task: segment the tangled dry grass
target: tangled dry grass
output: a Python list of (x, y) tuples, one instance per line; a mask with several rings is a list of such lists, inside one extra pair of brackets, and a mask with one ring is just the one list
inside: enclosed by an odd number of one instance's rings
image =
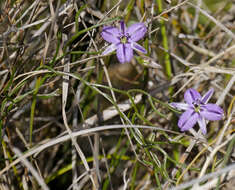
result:
[[(19, 189), (74, 189), (99, 189), (106, 190), (129, 189), (133, 190), (156, 189), (192, 189), (196, 190), (217, 189), (232, 190), (234, 186), (235, 170), (235, 133), (235, 84), (235, 2), (231, 0), (155, 0), (89, 0), (85, 1), (73, 0), (0, 0), (0, 135), (1, 141), (0, 164), (0, 190)], [(211, 101), (221, 106), (225, 112), (224, 120), (207, 123), (208, 132), (204, 137), (197, 126), (186, 133), (180, 132), (177, 123), (180, 112), (172, 108), (168, 103), (172, 101), (182, 102), (184, 91), (189, 88), (194, 88), (203, 93), (214, 87), (215, 92)], [(101, 54), (107, 45), (100, 35), (103, 26), (110, 25), (116, 26), (121, 19), (129, 25), (135, 22), (144, 22), (148, 28), (145, 38), (139, 42), (149, 51), (146, 55), (136, 53), (131, 63), (119, 64), (115, 53), (105, 57)]]

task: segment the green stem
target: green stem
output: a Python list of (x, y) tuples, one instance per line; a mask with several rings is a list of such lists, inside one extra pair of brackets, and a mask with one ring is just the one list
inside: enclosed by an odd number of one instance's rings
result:
[(36, 81), (35, 91), (33, 95), (33, 99), (31, 107), (30, 120), (30, 131), (29, 142), (31, 148), (32, 145), (32, 138), (33, 128), (34, 118), (36, 103), (37, 98), (36, 93), (37, 95), (40, 85), (41, 77), (39, 77)]
[[(165, 66), (164, 64), (165, 70), (165, 72), (169, 80), (172, 76), (172, 72), (170, 59), (170, 55), (168, 53), (169, 48), (168, 47), (168, 42), (166, 30), (165, 23), (163, 19), (160, 19), (161, 32), (163, 43), (162, 41), (163, 45), (164, 50), (165, 48), (164, 55), (164, 60)], [(159, 14), (163, 11), (162, 6), (162, 1), (160, 0), (156, 0), (157, 5), (158, 3)]]

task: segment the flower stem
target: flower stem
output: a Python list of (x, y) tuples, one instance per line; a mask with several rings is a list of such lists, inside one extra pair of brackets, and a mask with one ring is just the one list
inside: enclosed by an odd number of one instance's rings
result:
[[(168, 42), (166, 30), (165, 23), (163, 19), (161, 19), (159, 20), (161, 27), (161, 33), (163, 41), (163, 48), (165, 49), (164, 56), (164, 61), (165, 65), (164, 66), (166, 75), (169, 80), (172, 76), (172, 71), (171, 66), (170, 57), (168, 53)], [(159, 14), (161, 13), (163, 9), (162, 8), (162, 1), (160, 0), (156, 0), (157, 5), (158, 3)]]

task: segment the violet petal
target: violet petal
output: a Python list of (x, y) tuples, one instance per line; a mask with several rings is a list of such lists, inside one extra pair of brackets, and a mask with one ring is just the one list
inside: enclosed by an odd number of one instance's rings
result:
[(194, 110), (193, 109), (189, 109), (185, 111), (180, 117), (178, 123), (178, 125), (181, 129), (184, 125), (194, 112)]
[(223, 109), (218, 106), (219, 105), (213, 104), (208, 104), (201, 106), (200, 114), (206, 119), (209, 120), (221, 120), (223, 116), (224, 112)]
[(117, 57), (120, 62), (121, 63), (130, 62), (133, 56), (133, 49), (131, 48), (131, 44), (129, 43), (123, 44), (121, 43), (117, 45)]
[(119, 32), (118, 28), (116, 28), (111, 26), (107, 26), (105, 27), (104, 27), (101, 33), (101, 35), (105, 41), (106, 40), (108, 42), (112, 43), (116, 43), (120, 42), (119, 36)]
[(198, 113), (193, 111), (193, 110), (190, 109), (188, 110), (182, 114), (178, 122), (178, 124), (181, 129), (181, 131), (185, 131), (191, 129), (196, 123), (199, 117), (199, 114)]
[(214, 92), (214, 90), (212, 87), (202, 98), (202, 102), (205, 104), (209, 101)]
[(184, 103), (177, 103), (174, 102), (170, 103), (171, 106), (177, 109), (183, 110), (187, 110), (189, 107), (189, 105)]
[(201, 100), (201, 96), (195, 89), (191, 88), (187, 90), (184, 95), (184, 99), (188, 104), (192, 104), (193, 102), (197, 100)]
[(131, 47), (137, 51), (138, 51), (145, 54), (147, 53), (146, 49), (140, 45), (134, 42), (132, 42), (131, 45)]
[(198, 123), (201, 130), (204, 135), (207, 133), (206, 124), (206, 122), (204, 118), (200, 116), (198, 120)]
[(106, 48), (102, 53), (102, 55), (106, 55), (116, 50), (117, 48), (115, 44), (112, 44)]
[(120, 30), (123, 35), (127, 34), (126, 33), (126, 26), (124, 22), (125, 21), (120, 21)]
[(145, 23), (134, 23), (136, 24), (132, 24), (129, 28), (128, 26), (127, 32), (129, 35), (131, 40), (135, 42), (139, 40), (144, 37), (144, 36), (147, 31), (147, 29), (145, 25), (143, 24)]

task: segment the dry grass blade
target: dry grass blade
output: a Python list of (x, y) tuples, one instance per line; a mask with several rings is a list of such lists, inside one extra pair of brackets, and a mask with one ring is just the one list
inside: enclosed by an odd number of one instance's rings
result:
[(235, 164), (232, 164), (218, 171), (205, 175), (203, 177), (196, 179), (191, 180), (188, 182), (182, 184), (176, 187), (171, 188), (170, 190), (180, 190), (191, 186), (195, 184), (195, 183), (199, 183), (207, 180), (211, 178), (214, 178), (218, 176), (226, 173), (235, 170)]
[(44, 190), (49, 190), (49, 189), (44, 180), (39, 174), (36, 170), (27, 159), (23, 157), (23, 155), (17, 148), (13, 148), (14, 153), (18, 156), (20, 161), (24, 164), (31, 173), (34, 176), (38, 183), (41, 187)]
[[(0, 1), (0, 135), (2, 152), (0, 152), (0, 189), (71, 189), (75, 190), (158, 189), (166, 190), (175, 185), (179, 188), (207, 189), (212, 188), (223, 189), (228, 187), (235, 174), (232, 163), (235, 159), (234, 139), (235, 45), (234, 22), (235, 4), (231, 1), (191, 0), (145, 0), (108, 0), (104, 1), (96, 0), (77, 1), (69, 0), (30, 1), (25, 0)], [(187, 99), (187, 93), (196, 91), (203, 96), (190, 94), (193, 103)], [(213, 95), (207, 93), (213, 87)], [(118, 60), (129, 60), (122, 64)], [(104, 55), (109, 50), (114, 50)], [(170, 104), (178, 102), (182, 104)]]
[[(36, 147), (33, 149), (32, 149), (23, 155), (22, 158), (26, 158), (35, 154), (37, 154), (46, 149), (57, 144), (73, 139), (76, 137), (90, 134), (101, 131), (113, 129), (135, 128), (148, 129), (164, 131), (172, 133), (177, 133), (172, 131), (157, 127), (146, 126), (130, 125), (113, 125), (109, 126), (101, 126), (89, 129), (85, 129), (77, 132), (73, 132), (69, 135), (65, 135), (52, 140), (38, 147)], [(8, 166), (0, 171), (0, 176), (8, 170), (13, 166), (19, 163), (20, 159), (17, 159), (14, 161)], [(72, 135), (73, 138), (72, 139), (70, 135)]]
[(206, 16), (212, 21), (219, 27), (223, 30), (232, 38), (233, 38), (234, 41), (235, 39), (235, 35), (232, 31), (225, 27), (222, 23), (217, 20), (212, 16), (204, 10), (200, 8), (200, 7), (193, 4), (189, 2), (186, 3), (197, 9), (203, 14)]

